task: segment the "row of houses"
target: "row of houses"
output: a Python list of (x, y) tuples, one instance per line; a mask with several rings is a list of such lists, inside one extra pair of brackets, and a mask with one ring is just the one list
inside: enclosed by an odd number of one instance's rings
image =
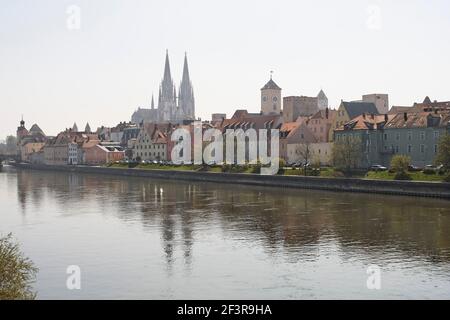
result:
[(336, 142), (348, 140), (358, 144), (361, 151), (361, 158), (359, 162), (359, 167), (364, 168), (377, 164), (388, 166), (392, 157), (397, 154), (409, 156), (413, 165), (421, 167), (433, 164), (438, 151), (440, 138), (446, 134), (450, 134), (450, 102), (434, 106), (430, 104), (411, 107), (400, 112), (381, 115), (365, 114), (360, 115), (345, 123), (340, 127), (334, 130), (334, 138)]
[[(305, 146), (308, 151), (308, 161), (318, 162), (322, 165), (331, 165), (333, 145), (342, 141), (351, 140), (359, 144), (361, 158), (358, 167), (366, 168), (374, 164), (388, 165), (393, 155), (400, 154), (410, 155), (413, 165), (424, 166), (432, 163), (438, 151), (438, 141), (441, 136), (450, 132), (450, 102), (433, 102), (428, 97), (421, 103), (416, 103), (412, 106), (394, 106), (389, 109), (389, 98), (387, 94), (373, 94), (363, 95), (361, 100), (353, 101), (342, 101), (336, 109), (329, 108), (326, 94), (321, 90), (316, 97), (294, 96), (281, 98), (281, 89), (271, 78), (261, 90), (261, 112), (253, 113), (245, 109), (237, 109), (229, 119), (225, 114), (213, 114), (211, 121), (201, 121), (202, 131), (213, 128), (224, 134), (230, 129), (255, 129), (257, 133), (262, 129), (279, 129), (279, 156), (289, 164), (305, 160)], [(192, 121), (154, 123), (143, 121), (139, 123), (123, 122), (112, 128), (102, 126), (93, 134), (88, 123), (84, 131), (79, 131), (76, 125), (60, 133), (55, 137), (47, 137), (36, 124), (28, 131), (23, 120), (17, 132), (18, 144), (18, 154), (23, 161), (59, 165), (99, 165), (121, 160), (170, 161), (172, 150), (176, 143), (170, 139), (173, 131), (179, 128), (184, 128), (190, 132), (193, 140), (195, 123)]]
[(21, 161), (36, 164), (59, 165), (100, 165), (124, 159), (125, 153), (122, 147), (119, 143), (103, 141), (99, 137), (99, 133), (92, 133), (87, 124), (85, 131), (78, 131), (76, 124), (71, 129), (67, 129), (59, 134), (55, 137), (48, 137), (43, 132), (35, 123), (29, 131), (25, 128), (25, 123), (22, 119), (17, 131), (17, 153)]

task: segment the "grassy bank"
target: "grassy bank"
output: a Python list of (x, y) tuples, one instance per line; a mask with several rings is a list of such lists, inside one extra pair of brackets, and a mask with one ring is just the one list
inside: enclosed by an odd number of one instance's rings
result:
[[(253, 174), (258, 173), (257, 169), (253, 166), (212, 166), (190, 165), (170, 165), (152, 164), (139, 164), (133, 168), (148, 170), (164, 170), (187, 171), (191, 171), (214, 172), (218, 173), (223, 172)], [(357, 172), (352, 175), (353, 178), (357, 178), (377, 180), (394, 180), (395, 174), (387, 171), (380, 171), (378, 172), (370, 171), (368, 172)], [(435, 173), (431, 174), (426, 174), (422, 172), (407, 172), (413, 181), (438, 182), (443, 182), (444, 176)], [(307, 176), (313, 176), (331, 178), (340, 178), (345, 176), (341, 172), (330, 167), (326, 167), (314, 172), (310, 169), (307, 170)], [(280, 174), (288, 176), (304, 176), (304, 168), (285, 168)], [(128, 164), (115, 163), (108, 165), (108, 167), (115, 168), (129, 168)]]
[[(412, 181), (416, 181), (437, 182), (442, 182), (445, 176), (434, 173), (435, 174), (426, 174), (420, 171), (418, 172), (408, 172), (408, 174), (411, 178)], [(387, 171), (383, 171), (375, 172), (371, 171), (366, 174), (366, 179), (383, 180), (394, 180), (395, 173), (391, 173)]]

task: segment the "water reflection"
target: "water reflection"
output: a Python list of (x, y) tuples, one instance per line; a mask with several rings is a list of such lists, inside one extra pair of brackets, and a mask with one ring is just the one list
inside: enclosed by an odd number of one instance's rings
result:
[(391, 254), (403, 255), (405, 259), (424, 259), (435, 264), (448, 264), (450, 256), (450, 207), (448, 202), (443, 200), (375, 195), (340, 193), (227, 185), (161, 181), (141, 178), (123, 178), (94, 175), (24, 171), (17, 171), (17, 194), (23, 216), (38, 210), (42, 202), (49, 198), (56, 202), (61, 210), (82, 204), (86, 208), (101, 208), (103, 213), (110, 212), (125, 222), (139, 220), (145, 230), (159, 229), (168, 272), (172, 272), (175, 250), (182, 250), (185, 267), (190, 267), (197, 234), (219, 229), (222, 236), (260, 247), (270, 256), (283, 254), (287, 259), (295, 260), (307, 257), (313, 260), (319, 257), (319, 243), (332, 242), (338, 246), (343, 259), (351, 259), (357, 251), (371, 258), (383, 260)]

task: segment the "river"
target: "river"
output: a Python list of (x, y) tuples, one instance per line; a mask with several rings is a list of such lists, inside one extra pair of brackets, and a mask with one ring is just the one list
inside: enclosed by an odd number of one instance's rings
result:
[[(0, 173), (0, 234), (12, 232), (26, 254), (39, 268), (35, 288), (39, 299), (345, 299), (450, 299), (450, 201), (435, 199), (246, 186), (154, 180), (146, 178), (22, 170), (6, 166)], [(68, 277), (67, 268), (74, 265), (81, 269), (81, 290), (69, 290), (66, 284)], [(379, 268), (379, 288), (367, 287), (367, 268), (373, 264)]]

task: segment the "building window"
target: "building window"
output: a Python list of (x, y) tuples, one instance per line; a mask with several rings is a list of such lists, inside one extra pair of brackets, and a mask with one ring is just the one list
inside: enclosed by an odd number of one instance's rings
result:
[(437, 153), (438, 151), (438, 146), (436, 143), (434, 146), (434, 153)]
[(387, 140), (388, 139), (388, 135), (386, 132), (384, 135), (384, 140)]
[(396, 140), (400, 140), (400, 135), (398, 132), (396, 135)]
[(425, 145), (421, 144), (420, 147), (420, 152), (423, 153), (425, 152)]
[(408, 133), (408, 140), (411, 141), (412, 139), (412, 133), (410, 130)]
[(410, 153), (412, 152), (412, 145), (408, 145), (408, 149), (407, 147), (408, 153)]
[(399, 153), (399, 148), (398, 144), (395, 148), (395, 152), (398, 153)]
[(437, 139), (439, 138), (439, 131), (434, 131), (434, 138)]
[(421, 131), (423, 132), (420, 132), (420, 138), (421, 140), (425, 140), (425, 132)]

